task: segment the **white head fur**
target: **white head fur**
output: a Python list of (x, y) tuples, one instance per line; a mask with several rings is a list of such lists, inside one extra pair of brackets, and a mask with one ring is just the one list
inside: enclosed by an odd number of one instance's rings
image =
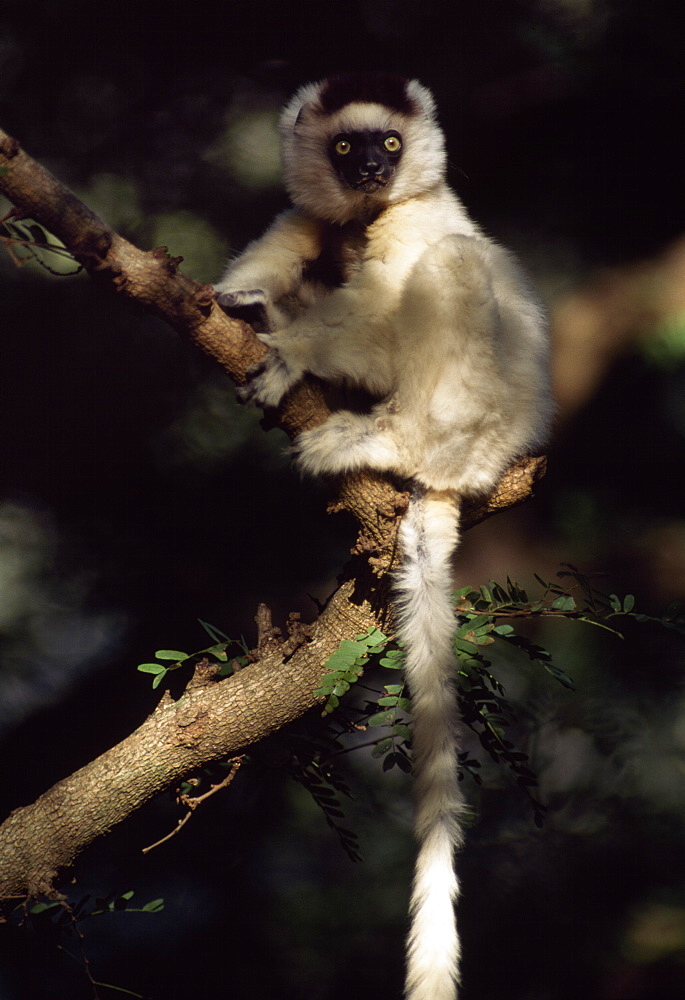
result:
[[(279, 125), (282, 137), (285, 185), (294, 204), (307, 214), (319, 219), (341, 224), (355, 218), (364, 219), (387, 204), (399, 202), (434, 188), (445, 180), (446, 158), (443, 134), (436, 121), (435, 103), (429, 90), (416, 81), (381, 75), (370, 75), (364, 78), (369, 97), (362, 97), (352, 84), (360, 78), (356, 77), (339, 76), (301, 87), (281, 113)], [(361, 129), (397, 130), (402, 137), (403, 153), (398, 169), (386, 187), (371, 195), (343, 186), (332, 168), (328, 153), (331, 141), (337, 134)]]

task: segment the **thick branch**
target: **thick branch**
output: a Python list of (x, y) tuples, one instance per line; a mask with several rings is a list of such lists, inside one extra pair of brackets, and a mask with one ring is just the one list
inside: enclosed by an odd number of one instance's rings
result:
[[(222, 682), (191, 685), (176, 703), (166, 696), (149, 719), (127, 739), (45, 793), (34, 804), (15, 811), (0, 828), (0, 897), (50, 890), (54, 879), (85, 847), (188, 772), (204, 764), (232, 754), (303, 714), (317, 702), (313, 694), (325, 661), (342, 639), (376, 624), (386, 625), (389, 602), (388, 569), (394, 560), (397, 520), (406, 507), (407, 497), (384, 478), (369, 471), (340, 481), (335, 509), (348, 509), (361, 525), (353, 559), (344, 576), (345, 580), (313, 627), (311, 640), (298, 645), (291, 638), (279, 650), (268, 644), (259, 650), (259, 661)], [(22, 213), (35, 219), (60, 238), (91, 275), (133, 301), (156, 312), (215, 359), (237, 383), (244, 383), (246, 368), (262, 356), (264, 349), (247, 324), (229, 318), (216, 306), (211, 288), (186, 278), (164, 248), (143, 252), (121, 237), (0, 130), (0, 188)], [(491, 496), (462, 508), (462, 527), (467, 528), (492, 514), (527, 499), (544, 469), (544, 459), (526, 459), (512, 466)], [(305, 382), (291, 393), (279, 413), (279, 422), (291, 435), (322, 422), (328, 412), (315, 382)]]
[(91, 274), (109, 283), (120, 294), (160, 315), (209, 354), (238, 382), (244, 382), (246, 367), (258, 360), (264, 350), (247, 324), (231, 319), (214, 303), (212, 289), (185, 276), (177, 268), (182, 258), (172, 259), (163, 247), (147, 252), (141, 251), (114, 231), (39, 163), (26, 154), (15, 140), (0, 130), (0, 191), (26, 216), (35, 219), (56, 235)]
[(313, 693), (321, 677), (321, 666), (345, 636), (368, 629), (375, 621), (367, 605), (356, 607), (349, 600), (352, 584), (348, 584), (337, 592), (317, 622), (311, 641), (302, 645), (286, 663), (278, 650), (223, 681), (190, 684), (178, 702), (165, 695), (152, 715), (130, 736), (75, 773), (54, 785), (31, 805), (15, 810), (0, 828), (0, 898), (51, 891), (53, 880), (82, 850), (158, 794), (190, 772), (214, 760), (228, 757), (299, 717), (318, 703)]

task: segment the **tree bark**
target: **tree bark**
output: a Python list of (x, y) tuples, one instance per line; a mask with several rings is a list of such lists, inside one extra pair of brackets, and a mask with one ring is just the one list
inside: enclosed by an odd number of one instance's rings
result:
[(166, 693), (153, 713), (126, 739), (51, 788), (30, 805), (14, 811), (0, 828), (0, 896), (12, 897), (51, 892), (55, 878), (86, 847), (162, 791), (203, 765), (232, 755), (300, 716), (318, 703), (314, 691), (321, 677), (321, 666), (345, 636), (366, 630), (376, 621), (365, 603), (357, 606), (350, 602), (351, 582), (338, 590), (320, 617), (313, 637), (285, 661), (279, 647), (234, 675), (216, 682), (208, 678), (192, 681), (176, 702)]
[[(202, 765), (231, 755), (305, 713), (318, 703), (315, 692), (326, 660), (342, 640), (376, 625), (386, 629), (391, 618), (389, 571), (396, 558), (396, 528), (408, 497), (383, 476), (367, 471), (340, 480), (332, 509), (346, 509), (358, 520), (359, 533), (341, 585), (307, 633), (296, 633), (282, 645), (267, 643), (257, 651), (256, 661), (231, 677), (216, 682), (199, 671), (178, 700), (165, 693), (153, 714), (125, 740), (44, 793), (35, 803), (14, 811), (0, 828), (0, 898), (52, 893), (56, 879), (81, 851), (159, 793)], [(161, 316), (213, 358), (239, 385), (246, 381), (246, 368), (260, 359), (265, 349), (247, 324), (228, 317), (215, 303), (211, 286), (199, 284), (181, 273), (165, 247), (143, 252), (115, 232), (0, 129), (0, 189), (24, 216), (33, 218), (58, 237), (96, 280)], [(544, 474), (544, 458), (523, 459), (510, 468), (492, 495), (462, 507), (462, 529), (530, 497), (535, 481)], [(291, 436), (324, 421), (329, 411), (315, 382), (306, 380), (288, 395), (278, 414), (278, 422)]]

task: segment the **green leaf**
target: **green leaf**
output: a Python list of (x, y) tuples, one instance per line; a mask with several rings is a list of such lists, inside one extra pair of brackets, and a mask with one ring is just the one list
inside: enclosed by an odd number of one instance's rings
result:
[(329, 697), (327, 702), (323, 709), (323, 714), (330, 714), (337, 708), (339, 704), (339, 700), (337, 696), (332, 693)]
[(461, 623), (458, 627), (455, 632), (455, 636), (459, 638), (466, 635), (472, 631), (472, 625), (471, 621), (468, 617), (464, 616)]
[(161, 683), (168, 671), (165, 669), (156, 675), (153, 680), (152, 685), (153, 689), (156, 689)]
[(233, 642), (224, 632), (211, 624), (199, 618), (198, 622), (214, 642), (229, 644)]
[(480, 631), (474, 635), (474, 640), (478, 646), (488, 645), (493, 643), (496, 641), (493, 637), (486, 633)]
[(477, 644), (458, 638), (454, 642), (454, 646), (457, 651), (473, 654), (478, 652)]
[(58, 901), (48, 903), (44, 902), (40, 902), (33, 904), (29, 909), (30, 914), (39, 914), (49, 910), (55, 909), (61, 905)]
[(164, 673), (167, 671), (167, 667), (160, 663), (141, 663), (136, 668), (139, 672), (154, 674)]
[(168, 650), (164, 649), (156, 651), (154, 655), (161, 660), (166, 660), (181, 661), (187, 659), (190, 654), (175, 650)]
[(386, 692), (390, 695), (398, 695), (402, 693), (404, 689), (404, 684), (393, 684), (391, 685), (385, 685), (384, 688)]
[(507, 576), (507, 585), (510, 598), (516, 603), (528, 603), (526, 591), (519, 587), (517, 583), (511, 580), (509, 576)]
[(407, 773), (411, 773), (411, 762), (403, 754), (397, 753), (394, 756), (394, 762), (403, 772)]
[(331, 670), (342, 670), (346, 669), (355, 663), (357, 659), (366, 654), (367, 650), (363, 643), (352, 640), (343, 640), (335, 651), (330, 656), (327, 660), (325, 666)]
[(558, 597), (552, 602), (551, 607), (553, 609), (565, 612), (569, 612), (575, 610), (576, 606), (574, 598), (568, 595)]
[(384, 712), (376, 713), (367, 720), (367, 724), (372, 727), (387, 725), (391, 724), (394, 720), (394, 711), (386, 711)]
[(145, 912), (159, 912), (164, 909), (164, 898), (158, 898), (147, 903), (141, 908)]
[(226, 662), (228, 659), (228, 655), (225, 648), (226, 644), (220, 643), (207, 649), (206, 651), (208, 655), (213, 657), (222, 662)]
[(392, 733), (408, 742), (411, 742), (411, 730), (405, 723), (395, 723), (392, 727)]
[(399, 650), (391, 650), (384, 655), (379, 661), (382, 666), (388, 669), (403, 669), (405, 657), (403, 652)]
[(388, 639), (381, 631), (376, 628), (371, 628), (368, 633), (356, 636), (356, 638), (368, 645), (376, 645), (377, 644), (383, 646), (387, 644)]
[(341, 674), (344, 678), (350, 681), (350, 683), (355, 683), (363, 673), (365, 668), (366, 660), (362, 660), (357, 663), (353, 664), (345, 671)]
[(561, 669), (551, 662), (541, 661), (551, 675), (568, 690), (575, 691), (575, 685), (572, 679)]
[(496, 600), (502, 603), (506, 603), (508, 600), (508, 596), (504, 588), (500, 584), (492, 580), (488, 583)]
[(386, 737), (379, 742), (374, 748), (371, 753), (371, 757), (378, 758), (385, 755), (393, 746), (393, 741), (391, 737)]
[(630, 594), (625, 596), (623, 603), (623, 609), (625, 613), (631, 612), (635, 605), (635, 600), (634, 595)]
[(480, 616), (470, 617), (467, 614), (465, 623), (457, 630), (457, 635), (464, 635), (470, 632), (475, 632), (483, 627), (492, 625), (492, 617), (483, 615)]
[(378, 700), (378, 705), (390, 705), (403, 712), (409, 713), (412, 711), (410, 698), (394, 696), (388, 699), (382, 698)]
[(493, 630), (496, 634), (503, 635), (507, 635), (513, 633), (514, 629), (512, 625), (506, 624), (494, 626)]

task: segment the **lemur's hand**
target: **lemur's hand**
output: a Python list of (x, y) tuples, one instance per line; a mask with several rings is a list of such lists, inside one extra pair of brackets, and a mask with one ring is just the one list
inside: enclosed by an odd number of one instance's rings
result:
[(253, 402), (264, 407), (276, 407), (285, 395), (302, 377), (303, 371), (296, 368), (286, 361), (278, 347), (278, 337), (270, 334), (259, 334), (259, 339), (269, 346), (270, 350), (262, 361), (250, 367), (247, 373), (250, 380), (247, 385), (237, 391), (240, 399), (244, 402)]
[(261, 289), (252, 289), (241, 291), (216, 291), (216, 300), (220, 307), (229, 315), (249, 323), (257, 333), (267, 332), (273, 329), (272, 320), (269, 314), (269, 303), (267, 294)]

